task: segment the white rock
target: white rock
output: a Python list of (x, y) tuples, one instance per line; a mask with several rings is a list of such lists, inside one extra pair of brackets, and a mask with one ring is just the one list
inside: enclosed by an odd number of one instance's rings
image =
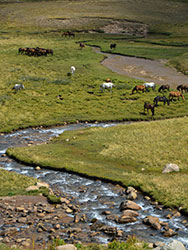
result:
[(37, 182), (37, 186), (38, 188), (43, 187), (49, 188), (49, 184), (44, 182)]
[(169, 164), (167, 164), (164, 168), (162, 172), (163, 173), (178, 172), (180, 171), (179, 166), (175, 164), (171, 163)]
[(29, 191), (39, 190), (39, 187), (35, 186), (30, 186), (27, 188), (26, 189), (27, 193)]
[(57, 245), (56, 250), (77, 250), (77, 246), (76, 248), (73, 244), (68, 244), (64, 245), (58, 246)]

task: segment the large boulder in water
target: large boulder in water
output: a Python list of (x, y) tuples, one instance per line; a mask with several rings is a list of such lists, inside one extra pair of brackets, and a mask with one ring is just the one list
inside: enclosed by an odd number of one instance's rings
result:
[(125, 201), (120, 204), (120, 211), (127, 210), (125, 209), (137, 210), (141, 210), (141, 207), (136, 203), (132, 201), (128, 200)]
[(143, 219), (143, 223), (144, 223), (151, 226), (153, 228), (157, 230), (160, 230), (161, 229), (161, 225), (159, 219), (156, 217), (152, 216), (148, 216)]

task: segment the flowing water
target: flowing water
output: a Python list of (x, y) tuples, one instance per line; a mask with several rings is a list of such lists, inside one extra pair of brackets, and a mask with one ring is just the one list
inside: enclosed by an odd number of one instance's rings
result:
[[(119, 207), (122, 201), (126, 200), (125, 189), (109, 183), (105, 183), (99, 180), (93, 180), (76, 175), (60, 171), (56, 171), (43, 169), (37, 172), (33, 167), (24, 165), (12, 160), (11, 161), (6, 157), (0, 157), (0, 167), (10, 171), (14, 171), (18, 173), (37, 178), (42, 181), (49, 183), (52, 187), (56, 187), (63, 192), (72, 197), (80, 204), (81, 213), (86, 215), (90, 219), (97, 218), (98, 220), (106, 225), (116, 227), (124, 231), (125, 233), (137, 235), (139, 238), (144, 239), (150, 242), (162, 241), (167, 242), (171, 240), (172, 238), (165, 238), (159, 231), (151, 229), (150, 227), (143, 224), (142, 219), (148, 215), (152, 215), (157, 217), (162, 221), (169, 223), (170, 228), (178, 232), (178, 236), (173, 236), (173, 238), (179, 240), (188, 248), (188, 223), (181, 223), (188, 219), (184, 216), (178, 217), (173, 217), (169, 220), (165, 216), (170, 213), (168, 209), (161, 209), (157, 206), (153, 205), (151, 201), (146, 200), (142, 194), (138, 192), (138, 197), (135, 201), (143, 208), (139, 212), (139, 216), (137, 221), (133, 223), (119, 224), (111, 220), (107, 220), (105, 215), (102, 214), (103, 211), (109, 211), (115, 215), (120, 215)], [(26, 145), (31, 141), (39, 143), (43, 143), (52, 137), (57, 136), (67, 130), (71, 130), (94, 126), (103, 126), (101, 127), (115, 126), (115, 122), (114, 124), (83, 124), (69, 125), (61, 127), (57, 127), (48, 129), (27, 129), (0, 136), (0, 156), (5, 153), (7, 148), (15, 146)], [(104, 237), (98, 238), (98, 242), (106, 243), (112, 238), (105, 234)]]

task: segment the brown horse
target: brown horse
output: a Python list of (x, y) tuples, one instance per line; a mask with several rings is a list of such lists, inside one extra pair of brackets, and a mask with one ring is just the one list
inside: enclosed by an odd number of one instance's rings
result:
[(184, 85), (180, 84), (182, 85), (177, 86), (177, 90), (180, 91), (182, 91), (183, 94), (183, 91), (188, 92), (188, 86)]
[(80, 47), (81, 49), (85, 48), (85, 44), (81, 42), (80, 43)]
[(155, 108), (156, 107), (148, 102), (145, 102), (144, 105), (144, 114), (146, 109), (147, 109), (147, 112), (148, 114), (150, 109), (152, 113), (152, 116), (154, 116)]
[(63, 32), (62, 37), (65, 36), (66, 37), (67, 36), (72, 37), (70, 36), (75, 37), (75, 34), (73, 32), (67, 31), (68, 32)]
[(185, 99), (182, 93), (178, 91), (177, 92), (175, 91), (171, 91), (169, 95), (169, 97), (170, 101), (175, 100), (173, 99), (177, 97), (179, 101), (180, 95), (184, 101)]
[(158, 92), (161, 92), (161, 90), (164, 91), (165, 90), (169, 91), (170, 90), (170, 86), (167, 84), (165, 85), (161, 85), (158, 90)]
[(134, 91), (139, 92), (137, 91), (142, 91), (144, 94), (144, 92), (146, 89), (147, 88), (143, 85), (137, 85), (133, 88), (132, 93), (133, 95)]

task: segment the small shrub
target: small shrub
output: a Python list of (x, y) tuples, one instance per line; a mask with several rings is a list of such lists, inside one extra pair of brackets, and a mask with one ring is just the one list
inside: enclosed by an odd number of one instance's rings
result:
[(61, 204), (61, 198), (54, 195), (48, 195), (47, 198), (49, 203), (54, 204)]

